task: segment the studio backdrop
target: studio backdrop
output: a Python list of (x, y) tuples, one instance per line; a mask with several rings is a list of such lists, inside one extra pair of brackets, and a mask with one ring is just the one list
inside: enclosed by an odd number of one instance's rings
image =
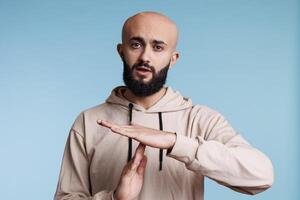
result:
[(64, 146), (72, 123), (80, 112), (103, 102), (114, 87), (123, 84), (122, 79), (123, 66), (115, 47), (121, 40), (121, 30), (123, 23), (129, 16), (142, 11), (158, 11), (168, 16), (176, 22), (180, 33), (177, 49), (180, 53), (180, 59), (169, 72), (167, 84), (185, 96), (191, 98), (194, 103), (206, 105), (222, 113), (236, 130), (254, 146), (266, 154), (273, 162), (275, 173), (275, 184), (266, 192), (253, 196), (237, 193), (208, 179), (205, 182), (205, 200), (223, 199), (234, 200), (300, 200), (299, 187), (299, 126), (299, 3), (295, 0), (253, 0), (161, 1), (124, 1), (36, 0), (0, 0), (0, 123), (1, 127), (0, 152), (1, 157), (0, 174), (0, 198), (8, 200), (41, 200), (52, 199), (56, 188)]

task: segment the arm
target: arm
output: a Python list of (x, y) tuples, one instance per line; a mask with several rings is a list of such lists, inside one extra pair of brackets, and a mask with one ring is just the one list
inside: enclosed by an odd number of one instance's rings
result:
[(84, 143), (83, 136), (79, 133), (72, 129), (70, 132), (66, 145), (58, 184), (54, 199), (55, 200), (136, 200), (142, 188), (144, 176), (144, 171), (146, 166), (147, 160), (146, 156), (144, 154), (145, 146), (141, 144), (137, 148), (134, 156), (129, 163), (125, 165), (118, 185), (115, 191), (115, 197), (112, 191), (101, 191), (92, 196), (91, 195), (89, 177), (89, 162)]
[(195, 132), (195, 136), (185, 136), (177, 132), (177, 138), (174, 133), (162, 131), (135, 124), (133, 125), (119, 125), (103, 120), (98, 120), (99, 125), (109, 128), (115, 133), (132, 138), (150, 147), (168, 149), (167, 155), (184, 163), (188, 169), (193, 171), (197, 174), (206, 176), (234, 190), (248, 194), (255, 194), (264, 191), (272, 185), (273, 181), (273, 168), (269, 159), (262, 153), (249, 145), (241, 136), (237, 134), (225, 119), (218, 113), (212, 114), (208, 119), (194, 120), (200, 124), (193, 126), (198, 128)]
[(192, 138), (178, 134), (175, 144), (172, 149), (167, 155), (185, 163), (188, 169), (200, 174), (208, 177), (236, 191), (248, 194), (255, 194), (264, 191), (272, 185), (273, 181), (273, 168), (269, 159), (262, 153), (246, 142), (241, 136), (237, 134), (226, 120), (218, 113), (205, 123), (207, 124), (199, 124), (199, 128), (206, 127), (205, 134), (203, 136), (197, 136), (196, 138)]

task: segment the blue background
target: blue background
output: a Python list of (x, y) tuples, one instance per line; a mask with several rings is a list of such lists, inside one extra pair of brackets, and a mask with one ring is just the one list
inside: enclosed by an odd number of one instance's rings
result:
[(0, 0), (0, 120), (1, 128), (0, 151), (1, 155), (0, 176), (1, 199), (24, 199), (29, 200), (52, 199), (55, 191), (64, 147), (69, 129), (79, 112), (104, 101), (113, 87), (122, 84), (122, 64), (116, 52), (116, 45), (121, 39), (121, 27), (126, 18), (140, 11), (151, 10), (162, 12), (176, 21), (180, 31), (178, 50), (181, 54), (180, 60), (169, 74), (168, 85), (192, 99), (194, 103), (207, 105), (221, 112), (242, 135), (253, 145), (261, 150), (271, 158), (275, 169), (275, 183), (271, 189), (256, 196), (249, 196), (237, 193), (217, 184), (211, 180), (206, 180), (205, 200), (226, 199), (252, 200), (282, 199), (295, 200), (300, 198), (299, 189), (299, 59), (299, 3), (295, 0), (233, 0), (183, 1), (80, 1)]

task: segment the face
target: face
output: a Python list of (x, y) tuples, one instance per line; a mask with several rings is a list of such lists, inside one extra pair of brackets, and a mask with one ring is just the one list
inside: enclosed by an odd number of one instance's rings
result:
[[(131, 91), (133, 94), (139, 97), (146, 97), (156, 93), (157, 92), (163, 87), (166, 81), (167, 77), (168, 70), (170, 65), (170, 63), (159, 71), (157, 73), (154, 67), (150, 66), (146, 63), (141, 62), (137, 64), (135, 64), (131, 67), (127, 64), (125, 60), (123, 59), (124, 70), (123, 73), (123, 80), (126, 85)], [(135, 79), (134, 76), (134, 71), (139, 68), (143, 68), (147, 69), (147, 72), (152, 73), (152, 77), (150, 81), (146, 82), (143, 81), (143, 77), (142, 75), (140, 79)]]
[[(178, 57), (178, 53), (175, 51), (177, 36), (176, 26), (161, 16), (153, 15), (143, 15), (134, 17), (126, 22), (123, 28), (123, 32), (122, 39), (123, 43), (118, 45), (118, 51), (124, 63), (124, 72), (123, 76), (125, 84), (129, 87), (130, 90), (138, 96), (147, 96), (158, 91), (162, 88), (164, 83), (167, 76), (168, 69), (174, 65)], [(128, 81), (138, 83), (138, 84), (141, 91), (139, 95), (137, 90), (134, 92)], [(149, 93), (144, 91), (149, 90)], [(153, 88), (157, 88), (154, 91)]]

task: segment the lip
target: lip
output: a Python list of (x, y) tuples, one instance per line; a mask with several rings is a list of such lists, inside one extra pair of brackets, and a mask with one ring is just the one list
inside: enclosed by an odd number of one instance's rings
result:
[(140, 75), (147, 75), (152, 73), (152, 71), (148, 68), (143, 67), (139, 67), (135, 69), (136, 73)]
[(143, 71), (147, 71), (152, 72), (152, 70), (147, 67), (141, 66), (139, 67), (137, 67), (136, 70)]

